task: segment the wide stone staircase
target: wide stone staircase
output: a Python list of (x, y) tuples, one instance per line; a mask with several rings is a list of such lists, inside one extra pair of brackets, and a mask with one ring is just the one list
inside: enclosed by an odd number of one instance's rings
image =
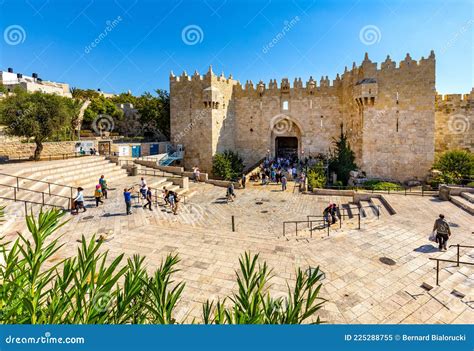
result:
[[(86, 199), (91, 197), (101, 175), (105, 175), (109, 188), (114, 190), (119, 187), (132, 185), (140, 183), (140, 176), (129, 177), (126, 170), (102, 156), (89, 156), (67, 160), (32, 162), (8, 165), (0, 167), (0, 206), (5, 206), (5, 221), (1, 224), (4, 229), (17, 220), (22, 221), (26, 211), (36, 213), (43, 207), (48, 208), (54, 207), (69, 210), (71, 202), (71, 197), (75, 196), (77, 187), (83, 187)], [(186, 191), (165, 176), (152, 176), (146, 175), (145, 177), (149, 186), (155, 189), (161, 189), (165, 187), (170, 190), (174, 190), (184, 196)]]

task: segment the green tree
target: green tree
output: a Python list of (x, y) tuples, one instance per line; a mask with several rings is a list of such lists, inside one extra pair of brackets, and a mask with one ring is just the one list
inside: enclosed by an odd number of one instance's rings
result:
[(106, 115), (112, 117), (115, 122), (122, 120), (123, 116), (122, 110), (109, 98), (107, 98), (102, 95), (98, 95), (90, 98), (91, 103), (85, 111), (83, 120), (88, 126), (100, 115)]
[(43, 148), (43, 143), (57, 134), (71, 128), (71, 122), (74, 118), (74, 114), (77, 113), (77, 109), (72, 106), (71, 101), (67, 98), (51, 94), (47, 94), (39, 92), (28, 93), (21, 89), (15, 89), (14, 94), (9, 96), (3, 100), (0, 106), (0, 122), (7, 126), (6, 131), (8, 135), (21, 137), (32, 138), (36, 144), (36, 148), (34, 154), (34, 159), (39, 160)]
[(327, 181), (324, 168), (322, 163), (318, 162), (310, 168), (309, 168), (307, 173), (308, 185), (310, 189), (323, 188), (326, 184)]
[(225, 180), (232, 180), (236, 179), (241, 175), (244, 168), (243, 161), (239, 154), (234, 152), (230, 150), (227, 150), (222, 153), (218, 153), (214, 156), (213, 160), (212, 173), (217, 176)]
[(146, 92), (138, 98), (136, 104), (140, 117), (140, 121), (144, 126), (145, 132), (147, 128), (151, 132), (158, 130), (169, 139), (170, 133), (170, 103), (168, 91), (157, 89), (155, 92), (157, 96), (153, 96), (150, 92)]
[(467, 177), (474, 177), (474, 154), (470, 152), (462, 150), (453, 150), (445, 152), (438, 157), (434, 165), (434, 168), (442, 172), (442, 178), (443, 182), (450, 183), (458, 183), (462, 178)]
[(339, 139), (333, 139), (333, 144), (335, 148), (331, 155), (329, 166), (330, 172), (336, 172), (338, 180), (342, 181), (346, 186), (350, 177), (350, 171), (357, 169), (357, 166), (355, 162), (355, 155), (351, 148), (346, 136), (341, 127), (341, 133)]

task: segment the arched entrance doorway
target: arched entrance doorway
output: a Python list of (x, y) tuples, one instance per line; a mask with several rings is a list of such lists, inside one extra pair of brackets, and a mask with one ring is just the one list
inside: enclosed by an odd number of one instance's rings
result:
[(286, 115), (282, 114), (280, 115), (274, 116), (270, 122), (270, 145), (269, 149), (272, 157), (278, 157), (291, 158), (300, 156), (302, 132), (299, 123), (294, 119)]
[(278, 157), (289, 158), (293, 158), (298, 156), (298, 138), (293, 136), (275, 136), (275, 156)]

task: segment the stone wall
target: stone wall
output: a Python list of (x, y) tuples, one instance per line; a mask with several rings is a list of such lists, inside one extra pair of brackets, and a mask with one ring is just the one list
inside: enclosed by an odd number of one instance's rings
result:
[(441, 95), (437, 95), (436, 100), (435, 125), (435, 150), (437, 154), (448, 150), (459, 149), (474, 152), (474, 88), (469, 94), (461, 95), (462, 94)]
[[(16, 141), (17, 142), (0, 142), (0, 158), (17, 159), (26, 159), (31, 157), (34, 155), (34, 151), (36, 147), (36, 143), (24, 143)], [(63, 142), (47, 142), (43, 143), (43, 150), (41, 156), (42, 158), (55, 157), (59, 157), (65, 154), (71, 154), (75, 152), (76, 141), (65, 141)]]
[[(270, 154), (275, 157), (277, 136), (297, 137), (299, 156), (326, 154), (333, 145), (333, 139), (338, 138), (342, 129), (348, 136), (359, 167), (371, 177), (399, 180), (424, 179), (431, 167), (434, 160), (436, 131), (436, 150), (457, 147), (473, 149), (472, 126), (468, 133), (461, 135), (446, 132), (444, 125), (451, 123), (441, 104), (435, 104), (435, 57), (432, 51), (428, 57), (415, 61), (408, 54), (398, 65), (388, 57), (380, 66), (370, 60), (367, 54), (359, 67), (354, 63), (351, 70), (346, 69), (331, 82), (327, 77), (321, 77), (318, 83), (311, 76), (305, 85), (299, 77), (291, 83), (284, 77), (279, 85), (274, 79), (268, 85), (260, 81), (257, 85), (248, 80), (244, 85), (230, 77), (217, 76), (210, 70), (203, 76), (196, 72), (191, 78), (185, 72), (180, 76), (170, 75), (171, 124), (172, 143), (185, 145), (184, 167), (188, 169), (197, 165), (205, 172), (210, 172), (214, 153), (230, 149), (239, 152), (247, 166)], [(468, 124), (472, 125), (472, 97), (455, 104), (454, 113), (468, 114)]]

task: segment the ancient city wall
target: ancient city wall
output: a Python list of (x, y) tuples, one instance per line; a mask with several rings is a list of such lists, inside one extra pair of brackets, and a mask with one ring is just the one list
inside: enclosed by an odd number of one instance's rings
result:
[(452, 94), (443, 96), (438, 94), (436, 97), (435, 127), (435, 149), (436, 153), (441, 153), (448, 150), (459, 149), (474, 152), (474, 89), (468, 94)]
[[(359, 67), (354, 63), (351, 70), (346, 69), (331, 82), (327, 77), (322, 77), (318, 83), (312, 77), (304, 83), (299, 77), (291, 83), (286, 77), (278, 84), (274, 78), (267, 84), (247, 81), (244, 85), (230, 77), (216, 76), (211, 69), (204, 77), (196, 73), (191, 77), (184, 73), (178, 77), (171, 75), (170, 80), (172, 143), (185, 145), (185, 168), (198, 165), (205, 171), (210, 172), (214, 153), (230, 149), (239, 151), (246, 164), (252, 164), (268, 155), (274, 156), (277, 136), (297, 137), (299, 156), (327, 154), (342, 130), (347, 133), (359, 167), (370, 177), (398, 180), (423, 179), (428, 173), (433, 163), (435, 152), (456, 148), (473, 150), (472, 117), (472, 104), (474, 92), (464, 97), (456, 95), (436, 99), (435, 84), (435, 56), (432, 51), (428, 57), (415, 61), (408, 54), (398, 65), (388, 57), (380, 66), (370, 60), (367, 54)], [(459, 134), (459, 128), (467, 130)]]

